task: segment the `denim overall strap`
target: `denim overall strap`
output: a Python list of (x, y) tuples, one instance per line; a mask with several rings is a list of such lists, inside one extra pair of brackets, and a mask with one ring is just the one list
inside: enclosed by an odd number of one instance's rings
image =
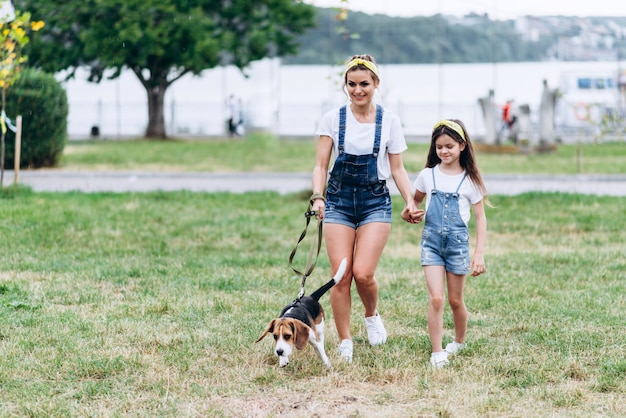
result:
[(435, 167), (432, 167), (431, 170), (432, 177), (433, 183), (433, 191), (435, 191), (437, 190), (435, 178), (434, 171), (435, 171)]
[(373, 156), (377, 158), (379, 153), (381, 137), (382, 133), (382, 125), (383, 109), (381, 105), (376, 105), (376, 120), (375, 137), (373, 153)]
[[(435, 168), (434, 166), (431, 170), (432, 177), (433, 181), (433, 189), (435, 192), (437, 188), (436, 185), (435, 177), (434, 172)], [(455, 189), (455, 194), (459, 194), (458, 193), (463, 182), (467, 176), (466, 172), (462, 179), (458, 185), (456, 191)]]
[(463, 182), (467, 176), (467, 174), (465, 174), (457, 187), (456, 192), (455, 190), (455, 194), (458, 194), (458, 192)]
[(339, 128), (338, 149), (338, 153), (343, 155), (344, 151), (344, 146), (346, 126), (346, 107), (345, 105), (340, 108), (339, 113), (340, 118), (339, 121)]

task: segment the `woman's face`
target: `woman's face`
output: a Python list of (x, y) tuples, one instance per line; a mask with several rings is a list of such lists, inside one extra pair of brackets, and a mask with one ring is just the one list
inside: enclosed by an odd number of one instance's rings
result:
[(371, 72), (367, 70), (356, 69), (356, 70), (348, 72), (346, 76), (346, 87), (349, 97), (354, 105), (359, 106), (364, 106), (369, 105), (373, 100), (375, 91), (378, 83), (372, 76)]

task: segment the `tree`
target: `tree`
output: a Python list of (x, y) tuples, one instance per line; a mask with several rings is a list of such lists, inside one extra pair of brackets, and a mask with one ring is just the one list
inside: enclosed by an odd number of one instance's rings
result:
[(268, 57), (282, 56), (295, 53), (297, 48), (297, 36), (314, 25), (314, 8), (296, 0), (37, 0), (15, 0), (17, 7), (30, 12), (36, 17), (45, 17), (46, 27), (31, 43), (29, 53), (31, 64), (51, 72), (66, 70), (71, 78), (78, 68), (85, 67), (90, 71), (89, 81), (99, 82), (103, 77), (117, 78), (124, 69), (131, 69), (147, 92), (149, 121), (146, 131), (146, 137), (166, 138), (164, 118), (164, 97), (168, 87), (188, 73), (196, 75), (205, 70), (221, 65), (234, 65), (242, 70), (253, 61)]
[[(7, 130), (6, 105), (6, 94), (8, 89), (15, 81), (23, 63), (27, 61), (27, 56), (22, 54), (22, 49), (29, 41), (28, 30), (36, 31), (41, 29), (44, 25), (43, 21), (30, 22), (31, 13), (22, 13), (10, 7), (10, 13), (4, 12), (0, 19), (0, 88), (1, 100), (0, 123), (0, 187), (3, 187), (4, 171), (5, 149), (5, 138)], [(5, 9), (5, 2), (0, 2), (3, 11)]]

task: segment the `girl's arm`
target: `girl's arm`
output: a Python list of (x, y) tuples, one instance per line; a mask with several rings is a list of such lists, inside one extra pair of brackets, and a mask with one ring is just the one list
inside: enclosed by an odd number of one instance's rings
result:
[[(415, 201), (411, 195), (411, 187), (408, 175), (402, 161), (402, 154), (389, 154), (390, 165), (392, 176), (397, 187), (405, 202), (405, 207), (402, 212), (401, 217), (408, 222), (415, 223), (421, 221), (421, 212), (415, 204)], [(405, 214), (409, 215), (407, 218)]]
[(475, 277), (485, 272), (484, 250), (486, 241), (487, 226), (487, 222), (485, 213), (483, 199), (481, 201), (473, 205), (473, 211), (475, 216), (476, 234), (476, 239), (474, 255), (472, 259), (470, 269), (472, 270), (471, 275)]
[[(324, 196), (325, 189), (333, 144), (333, 140), (327, 136), (320, 136), (317, 148), (316, 162), (313, 170), (312, 179), (312, 189), (313, 195), (319, 195)], [(319, 219), (324, 219), (324, 214), (325, 204), (324, 200), (320, 198), (317, 198), (313, 201), (312, 210), (319, 211), (319, 215), (315, 216)]]

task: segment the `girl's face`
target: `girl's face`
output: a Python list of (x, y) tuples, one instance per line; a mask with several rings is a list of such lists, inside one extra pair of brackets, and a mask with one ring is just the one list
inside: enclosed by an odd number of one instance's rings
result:
[(440, 160), (442, 165), (450, 167), (460, 166), (460, 157), (461, 153), (465, 148), (466, 144), (458, 142), (450, 136), (446, 134), (442, 134), (436, 139), (435, 143), (436, 153)]
[(349, 96), (353, 104), (357, 106), (363, 106), (370, 105), (373, 99), (377, 84), (369, 70), (358, 70), (349, 71), (346, 76), (346, 88)]

